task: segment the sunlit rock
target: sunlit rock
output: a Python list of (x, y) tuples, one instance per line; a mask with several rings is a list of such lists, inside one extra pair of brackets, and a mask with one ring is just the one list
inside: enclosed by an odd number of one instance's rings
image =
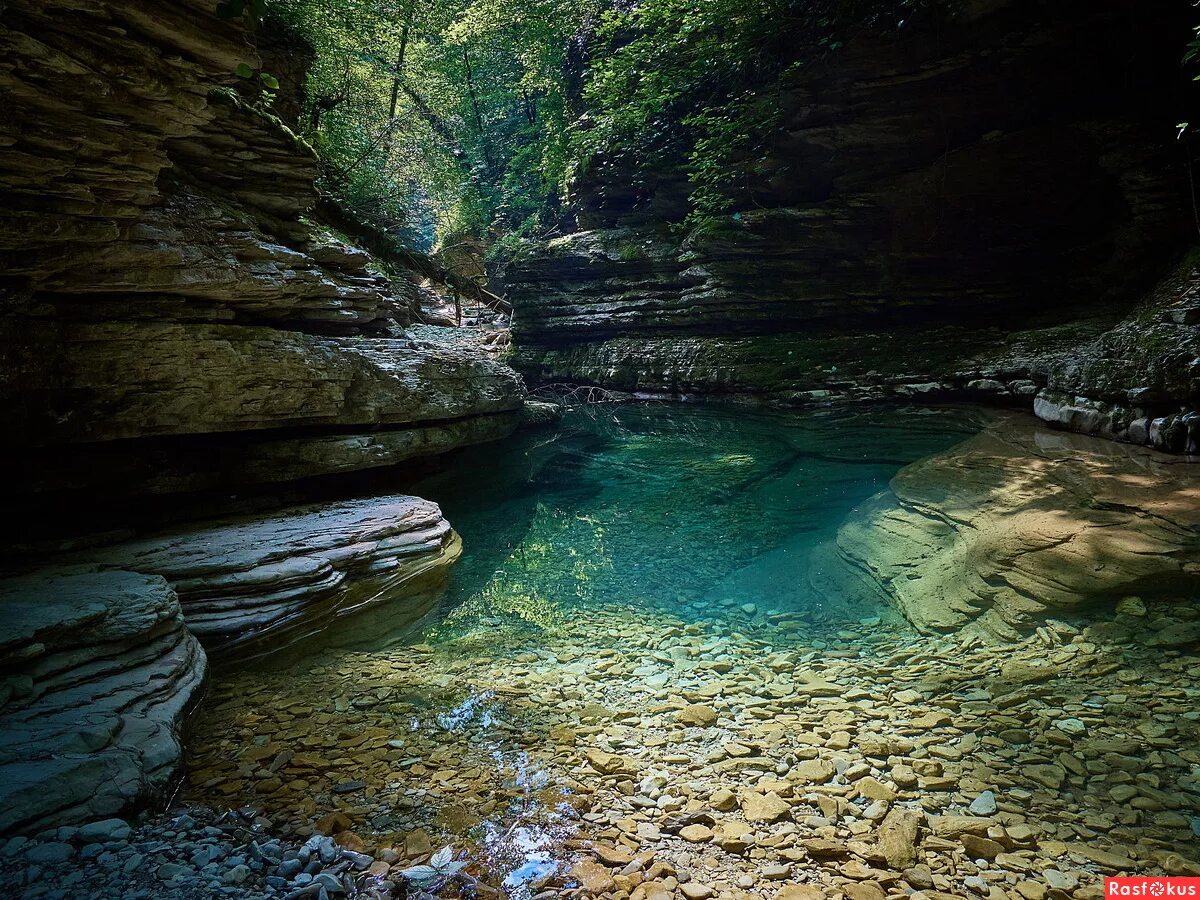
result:
[(1194, 593), (1200, 574), (1200, 472), (1175, 458), (1091, 438), (1047, 432), (1014, 418), (1005, 418), (959, 446), (903, 468), (892, 480), (890, 488), (855, 511), (838, 534), (838, 546), (849, 565), (922, 631), (949, 631), (969, 626), (1007, 639), (1029, 632), (1053, 616), (1126, 595), (1171, 597)]

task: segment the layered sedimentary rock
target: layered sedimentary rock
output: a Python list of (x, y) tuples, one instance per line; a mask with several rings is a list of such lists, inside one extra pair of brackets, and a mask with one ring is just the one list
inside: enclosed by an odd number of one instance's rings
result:
[(461, 551), (461, 542), (435, 503), (414, 497), (398, 495), (287, 510), (268, 515), (226, 520), (106, 548), (85, 559), (92, 564), (165, 577), (179, 597), (187, 626), (211, 654), (245, 656), (277, 650), (296, 639), (318, 632), (336, 617), (384, 600), (397, 602), (396, 615), (414, 619), (423, 612)]
[(181, 759), (179, 732), (184, 715), (198, 697), (206, 669), (205, 655), (194, 637), (185, 629), (176, 594), (162, 577), (120, 570), (100, 572), (71, 567), (0, 582), (0, 800), (0, 833), (80, 822), (114, 815), (161, 792), (175, 776)]
[[(590, 382), (630, 391), (753, 395), (789, 403), (912, 395), (998, 398), (1027, 406), (1040, 388), (1106, 397), (1148, 386), (1144, 370), (1117, 365), (1130, 338), (1094, 339), (1121, 322), (1139, 297), (1193, 239), (1184, 174), (1170, 132), (1179, 75), (1174, 61), (1187, 30), (1172, 11), (1130, 1), (1105, 5), (998, 0), (971, 6), (936, 26), (916, 18), (897, 35), (857, 37), (780, 85), (780, 123), (765, 158), (733, 163), (733, 214), (716, 233), (682, 238), (654, 222), (666, 210), (685, 208), (686, 183), (679, 178), (629, 179), (626, 166), (597, 161), (575, 199), (581, 230), (542, 245), (510, 274), (519, 365), (537, 380)], [(1189, 360), (1140, 338), (1138, 344), (1162, 372), (1158, 416), (1200, 400)], [(1095, 366), (1065, 364), (1090, 355), (1111, 360), (1104, 378)]]
[(281, 120), (230, 88), (237, 65), (260, 63), (241, 26), (216, 17), (215, 4), (195, 0), (162, 8), (130, 0), (42, 4), (18, 0), (0, 12), (0, 83), (8, 112), (0, 129), (0, 256), (5, 271), (0, 325), (0, 407), (22, 471), (8, 492), (27, 496), (83, 490), (115, 495), (239, 486), (373, 467), (506, 434), (518, 420), (524, 385), (510, 369), (484, 356), (402, 336), (417, 296), (410, 278), (383, 276), (368, 255), (303, 217), (316, 205), (317, 156)]
[(1047, 386), (1035, 400), (1035, 413), (1044, 420), (1069, 429), (1177, 452), (1200, 453), (1200, 344), (1200, 261), (1192, 253), (1120, 323), (1095, 339), (1058, 356), (1051, 363), (1046, 374)]
[(51, 357), (24, 379), (20, 400), (7, 410), (31, 446), (152, 436), (302, 428), (355, 428), (445, 422), (477, 415), (509, 413), (520, 405), (521, 385), (515, 374), (481, 355), (399, 338), (327, 338), (261, 327), (208, 325), (98, 323), (57, 329), (44, 346)]
[(222, 659), (239, 659), (280, 649), (327, 626), (336, 617), (385, 601), (395, 605), (390, 620), (415, 620), (438, 595), (448, 571), (461, 552), (461, 542), (434, 502), (397, 494), (215, 522), (71, 556), (68, 564), (0, 583), (0, 832), (29, 831), (116, 815), (157, 797), (174, 779), (181, 759), (180, 732), (184, 717), (198, 698), (207, 668), (206, 650)]
[(856, 511), (840, 530), (836, 543), (844, 561), (869, 590), (879, 592), (922, 631), (948, 631), (966, 628), (1009, 639), (1028, 632), (1050, 619), (1095, 603), (1133, 595), (1175, 598), (1194, 595), (1200, 587), (1200, 469), (1177, 458), (1090, 437), (1056, 432), (1007, 414), (964, 444), (901, 469), (886, 490)]

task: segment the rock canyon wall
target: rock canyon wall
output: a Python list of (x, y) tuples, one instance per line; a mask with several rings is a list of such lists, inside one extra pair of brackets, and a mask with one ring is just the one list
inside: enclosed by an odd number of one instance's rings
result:
[(386, 276), (368, 255), (306, 217), (316, 204), (317, 155), (276, 117), (250, 104), (231, 88), (237, 64), (260, 62), (241, 24), (221, 21), (208, 1), (160, 5), (109, 0), (91, 3), (6, 3), (0, 38), (5, 57), (0, 73), (7, 113), (0, 127), (0, 291), (0, 402), (19, 472), (7, 489), (16, 499), (91, 491), (106, 497), (233, 487), (374, 467), (505, 435), (515, 426), (524, 393), (518, 375), (483, 355), (404, 336), (416, 294), (404, 271)]
[[(138, 497), (225, 492), (389, 465), (506, 435), (519, 423), (525, 391), (519, 375), (467, 343), (406, 335), (417, 297), (414, 279), (401, 269), (386, 273), (369, 255), (315, 222), (317, 155), (282, 122), (232, 89), (238, 64), (260, 64), (242, 24), (222, 21), (209, 0), (157, 5), (133, 0), (35, 3), (18, 0), (0, 8), (0, 91), (6, 99), (0, 142), (0, 407), (6, 425), (8, 528), (35, 544), (44, 522), (107, 528), (111, 509)], [(462, 545), (436, 505), (415, 497), (394, 496), (228, 519), (53, 558), (52, 568), (0, 581), (0, 784), (0, 833), (112, 816), (161, 795), (178, 773), (183, 721), (201, 693), (209, 652), (227, 660), (277, 649), (321, 629), (336, 616), (383, 599), (398, 600), (396, 616), (414, 618), (427, 607)], [(13, 560), (14, 571), (46, 560)]]
[(836, 399), (926, 398), (995, 400), (1028, 407), (1036, 395), (1038, 415), (1068, 427), (1181, 451), (1196, 438), (1196, 422), (1179, 418), (1200, 400), (1195, 261), (1184, 260), (1158, 291), (1137, 302), (1194, 241), (1183, 146), (1174, 141), (1181, 50), (1188, 28), (1170, 9), (1129, 2), (1102, 4), (999, 0), (967, 5), (948, 23), (916, 22), (898, 35), (858, 37), (805, 69), (780, 91), (780, 125), (764, 158), (733, 164), (733, 213), (716, 234), (687, 236), (661, 224), (662, 214), (686, 208), (687, 180), (666, 175), (632, 188), (621, 161), (597, 160), (575, 194), (580, 229), (539, 247), (510, 277), (520, 364), (536, 380), (582, 382), (653, 394), (743, 396), (799, 405)]

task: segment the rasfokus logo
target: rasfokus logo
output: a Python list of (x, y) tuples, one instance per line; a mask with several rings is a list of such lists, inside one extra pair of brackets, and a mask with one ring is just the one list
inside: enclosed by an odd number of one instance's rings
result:
[(1105, 877), (1105, 895), (1109, 898), (1146, 898), (1150, 900), (1169, 900), (1169, 898), (1200, 898), (1200, 877)]

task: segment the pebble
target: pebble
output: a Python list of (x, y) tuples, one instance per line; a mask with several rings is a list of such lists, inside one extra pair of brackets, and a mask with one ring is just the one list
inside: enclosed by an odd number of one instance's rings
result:
[(686, 707), (679, 712), (678, 717), (680, 723), (689, 726), (709, 726), (715, 724), (718, 718), (716, 710), (710, 706), (698, 704), (694, 704)]
[(37, 865), (53, 865), (64, 862), (75, 855), (75, 849), (70, 844), (54, 842), (36, 843), (24, 849), (25, 860)]
[(968, 808), (968, 811), (975, 815), (984, 816), (990, 816), (997, 812), (997, 801), (994, 792), (990, 790), (985, 790), (978, 795), (971, 803)]
[(85, 824), (77, 830), (77, 838), (84, 844), (110, 842), (111, 841), (120, 842), (128, 840), (131, 830), (129, 824), (121, 819), (114, 818)]
[[(531, 900), (551, 900), (577, 888), (640, 900), (708, 900), (716, 896), (752, 900), (882, 900), (912, 891), (995, 900), (1102, 900), (1102, 877), (1127, 864), (1144, 871), (1169, 850), (1181, 872), (1195, 864), (1195, 796), (1200, 795), (1200, 716), (1199, 659), (1188, 650), (1148, 650), (1120, 638), (1132, 629), (1151, 637), (1173, 626), (1157, 602), (1152, 615), (1097, 622), (1050, 623), (1028, 639), (1000, 647), (947, 636), (919, 636), (882, 622), (810, 633), (769, 611), (746, 617), (669, 617), (648, 604), (637, 615), (580, 605), (568, 622), (506, 631), (502, 616), (464, 640), (385, 652), (318, 654), (280, 675), (260, 672), (220, 674), (201, 720), (187, 797), (261, 803), (288, 834), (356, 835), (314, 841), (304, 856), (263, 867), (267, 876), (285, 878), (289, 891), (318, 883), (303, 868), (311, 861), (354, 877), (360, 865), (394, 878), (446, 844), (495, 860), (512, 848), (482, 847), (472, 835), (511, 833), (542, 844), (557, 867), (529, 886)], [(502, 876), (469, 869), (484, 895)], [(526, 851), (515, 852), (509, 871), (524, 864)]]
[[(53, 839), (11, 840), (0, 846), (0, 852), (24, 867), (23, 880), (27, 885), (26, 897), (61, 898), (68, 887), (70, 896), (122, 897), (128, 900), (148, 900), (162, 896), (270, 896), (284, 888), (311, 888), (313, 897), (346, 894), (342, 873), (370, 872), (376, 861), (369, 855), (338, 847), (331, 838), (316, 834), (302, 846), (290, 845), (279, 839), (249, 838), (248, 820), (266, 823), (248, 810), (243, 821), (234, 812), (222, 817), (207, 809), (197, 809), (135, 827), (118, 818), (86, 824), (77, 829), (60, 829), (50, 834), (69, 838), (69, 842)], [(231, 815), (239, 826), (233, 832), (210, 823), (228, 822)], [(310, 855), (310, 872), (302, 871), (301, 853)], [(386, 874), (389, 866), (383, 862), (383, 871), (375, 870), (376, 875)], [(321, 871), (327, 863), (335, 867), (330, 871)]]

